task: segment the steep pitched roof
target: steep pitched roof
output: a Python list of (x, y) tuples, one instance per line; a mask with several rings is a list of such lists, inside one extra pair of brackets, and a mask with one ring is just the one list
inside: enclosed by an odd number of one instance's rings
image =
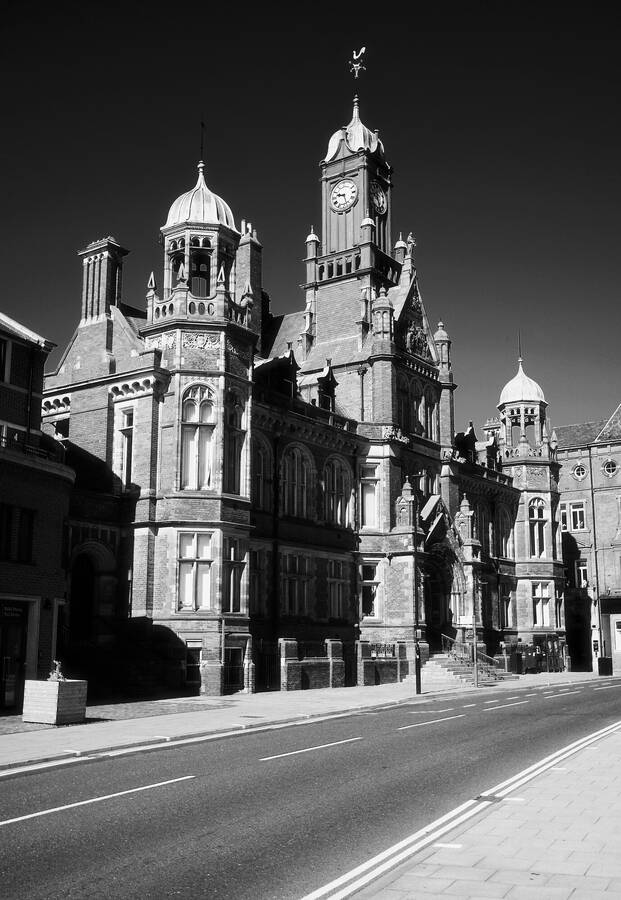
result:
[(556, 427), (555, 431), (558, 443), (558, 449), (566, 449), (584, 446), (594, 443), (606, 424), (608, 420), (601, 420), (596, 422), (585, 423)]
[(284, 355), (287, 351), (290, 343), (292, 350), (296, 349), (298, 340), (305, 326), (304, 311), (297, 311), (290, 314), (278, 316), (274, 316), (270, 325), (266, 331), (264, 351), (266, 355), (272, 357)]
[(596, 439), (599, 442), (617, 441), (621, 439), (621, 403), (619, 405), (608, 420)]

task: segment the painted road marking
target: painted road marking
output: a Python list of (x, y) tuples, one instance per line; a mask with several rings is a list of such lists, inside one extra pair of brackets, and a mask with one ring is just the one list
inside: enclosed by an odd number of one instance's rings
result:
[[(343, 900), (350, 897), (390, 870), (466, 822), (481, 812), (481, 801), (469, 800), (425, 827), (336, 879), (305, 896), (301, 900), (322, 900), (326, 898), (333, 900)], [(621, 720), (565, 747), (480, 795), (481, 800), (510, 793), (549, 769), (556, 763), (588, 747), (590, 743), (621, 729)]]
[(566, 691), (568, 692), (559, 693), (550, 696), (546, 696), (545, 699), (554, 699), (558, 697), (564, 697), (570, 694), (576, 694), (581, 692), (579, 691)]
[(519, 695), (516, 695), (516, 696), (504, 698), (507, 700), (513, 700), (520, 699)]
[(485, 704), (488, 704), (499, 703), (499, 699), (496, 699), (492, 700), (484, 701)]
[(564, 772), (567, 770), (566, 767), (552, 767), (548, 770), (550, 771), (559, 772)]
[(464, 844), (450, 843), (436, 843), (432, 845), (434, 848), (449, 849), (462, 849)]
[(259, 761), (268, 761), (281, 758), (327, 748), (361, 740), (362, 740), (362, 737), (356, 737), (340, 741), (301, 749), (259, 759)]
[(512, 802), (521, 803), (525, 802), (525, 798), (521, 797), (506, 797), (502, 798), (504, 802)]
[(422, 726), (427, 725), (434, 724), (458, 718), (465, 717), (465, 714), (460, 714), (458, 715), (449, 717), (445, 717), (440, 719), (432, 720), (421, 723), (415, 723), (405, 726), (401, 726), (396, 730), (404, 730)]
[(514, 703), (504, 704), (500, 706), (494, 707), (490, 707), (483, 710), (487, 712), (491, 711), (495, 711), (499, 709), (525, 704), (529, 702), (528, 700), (524, 700)]
[(593, 688), (594, 691), (610, 690), (617, 686), (618, 685), (612, 685), (610, 686), (597, 688)]
[(475, 702), (470, 704), (466, 704), (461, 707), (463, 708), (471, 708), (476, 706)]
[(68, 804), (5, 820), (0, 822), (0, 826), (11, 824), (39, 817), (66, 810), (99, 802), (110, 799), (144, 791), (195, 778), (197, 776), (191, 775), (182, 777), (118, 792)]

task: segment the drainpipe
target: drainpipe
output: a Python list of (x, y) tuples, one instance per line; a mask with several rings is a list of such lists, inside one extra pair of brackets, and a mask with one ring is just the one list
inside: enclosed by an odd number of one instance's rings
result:
[[(598, 616), (598, 632), (600, 653), (601, 657), (606, 655), (606, 649), (603, 642), (599, 579), (598, 556), (596, 521), (595, 495), (593, 485), (592, 447), (588, 445), (589, 461), (589, 476), (592, 514), (593, 550), (594, 564), (595, 590), (595, 600), (597, 604)], [(593, 649), (591, 644), (591, 651)]]

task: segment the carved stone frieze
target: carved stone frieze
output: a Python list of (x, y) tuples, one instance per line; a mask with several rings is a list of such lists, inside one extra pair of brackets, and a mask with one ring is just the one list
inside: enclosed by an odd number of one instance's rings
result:
[(156, 349), (174, 349), (176, 345), (176, 332), (168, 332), (168, 333), (149, 336), (146, 337), (145, 344), (147, 350)]
[(208, 332), (182, 332), (182, 349), (218, 349), (220, 346), (220, 338), (219, 334)]

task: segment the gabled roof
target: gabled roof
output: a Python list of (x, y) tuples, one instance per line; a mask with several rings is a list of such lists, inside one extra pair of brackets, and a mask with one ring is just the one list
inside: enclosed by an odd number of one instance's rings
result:
[(620, 403), (598, 435), (596, 441), (605, 443), (609, 441), (621, 440), (621, 405)]

